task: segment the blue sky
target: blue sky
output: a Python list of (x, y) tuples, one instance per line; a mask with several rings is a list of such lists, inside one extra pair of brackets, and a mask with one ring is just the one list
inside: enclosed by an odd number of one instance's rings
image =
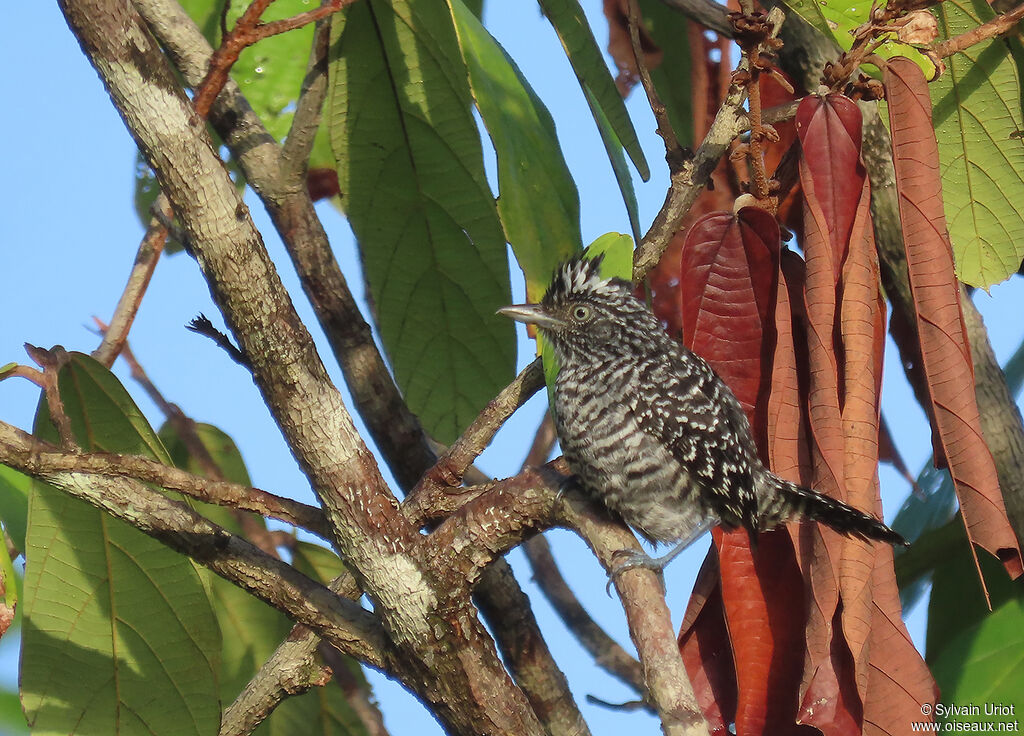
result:
[[(90, 352), (98, 342), (89, 327), (93, 315), (108, 319), (124, 284), (142, 232), (132, 204), (135, 151), (132, 141), (53, 2), (13, 4), (0, 33), (0, 68), (6, 69), (7, 114), (0, 118), (0, 139), (5, 142), (0, 172), (0, 362), (27, 362), (23, 342)], [(131, 347), (163, 394), (196, 420), (213, 423), (237, 440), (255, 485), (311, 503), (314, 499), (249, 377), (210, 342), (183, 329), (199, 311), (221, 324), (195, 263), (183, 254), (162, 259), (131, 334)], [(580, 191), (584, 243), (608, 231), (628, 232), (628, 222), (602, 146), (578, 86), (554, 33), (532, 3), (488, 2), (484, 20), (552, 111), (566, 158)], [(595, 734), (660, 733), (656, 720), (643, 714), (610, 712), (584, 703), (586, 693), (614, 702), (630, 699), (633, 694), (597, 669), (556, 618), (529, 579), (528, 568), (518, 550), (509, 557), (533, 603), (558, 662), (565, 670)], [(566, 532), (551, 532), (557, 558), (583, 604), (610, 633), (631, 650), (620, 605), (604, 594), (604, 573), (580, 541)], [(883, 407), (908, 466), (916, 473), (930, 455), (930, 438), (924, 415), (911, 397), (893, 350), (886, 364)], [(1024, 337), (1021, 309), (1024, 296), (1019, 280), (978, 296), (998, 357), (1004, 362)], [(480, 460), (480, 466), (498, 477), (516, 472), (546, 406), (540, 395), (519, 411)], [(647, 227), (663, 200), (667, 182), (661, 143), (642, 94), (633, 94), (628, 104), (653, 172), (650, 183), (637, 183), (642, 228)], [(374, 674), (374, 689), (392, 733), (440, 734), (432, 718), (401, 687)], [(300, 312), (321, 345), (321, 355), (329, 355), (283, 249), (257, 199), (250, 195), (247, 202)], [(677, 624), (710, 539), (706, 536), (668, 569), (669, 604)], [(318, 207), (350, 284), (360, 300), (362, 280), (349, 227), (335, 209), (325, 204)], [(24, 381), (0, 382), (0, 419), (30, 428), (38, 393)], [(905, 482), (886, 467), (881, 474), (886, 519), (891, 519), (909, 491)], [(8, 640), (0, 643), (0, 685), (14, 687), (17, 655)], [(163, 418), (118, 364), (115, 369), (155, 427)], [(597, 0), (584, 2), (599, 41), (608, 35)], [(923, 645), (923, 606), (908, 619), (915, 641)], [(520, 367), (532, 358), (533, 347), (520, 330)], [(341, 386), (339, 371), (327, 361), (333, 378)]]

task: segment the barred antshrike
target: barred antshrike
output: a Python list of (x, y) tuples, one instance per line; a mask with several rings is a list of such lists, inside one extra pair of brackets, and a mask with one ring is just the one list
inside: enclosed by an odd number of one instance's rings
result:
[(667, 335), (656, 318), (632, 292), (632, 284), (620, 279), (603, 279), (599, 274), (600, 256), (590, 260), (578, 256), (559, 267), (541, 303), (507, 307), (498, 311), (516, 320), (536, 325), (552, 346), (560, 365), (554, 388), (554, 417), (562, 451), (580, 485), (651, 542), (681, 542), (673, 551), (656, 561), (628, 551), (614, 575), (637, 565), (661, 570), (679, 551), (717, 523), (728, 529), (746, 528), (753, 543), (757, 534), (798, 517), (817, 520), (844, 534), (905, 545), (901, 536), (872, 516), (839, 501), (783, 479), (769, 471), (759, 460), (746, 415), (731, 391), (704, 360)]

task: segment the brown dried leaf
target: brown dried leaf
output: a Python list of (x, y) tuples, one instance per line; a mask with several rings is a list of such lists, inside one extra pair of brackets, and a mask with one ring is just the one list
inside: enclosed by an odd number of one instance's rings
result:
[(931, 396), (934, 444), (942, 449), (956, 489), (969, 539), (1000, 559), (1012, 578), (1024, 573), (1020, 549), (1007, 517), (991, 454), (982, 434), (975, 394), (973, 369), (961, 310), (959, 288), (953, 271), (953, 259), (944, 216), (938, 155), (927, 86), (919, 66), (901, 57), (891, 59), (885, 74), (901, 220), (924, 368)]

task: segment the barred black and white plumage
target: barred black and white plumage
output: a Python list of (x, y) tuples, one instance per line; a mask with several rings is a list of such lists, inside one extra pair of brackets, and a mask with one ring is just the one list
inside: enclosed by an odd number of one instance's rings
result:
[(599, 277), (599, 260), (576, 257), (558, 269), (540, 305), (511, 306), (500, 311), (519, 321), (536, 324), (551, 344), (561, 363), (554, 390), (554, 416), (564, 458), (585, 489), (651, 542), (690, 542), (716, 523), (728, 529), (746, 528), (756, 542), (756, 534), (795, 518), (812, 518), (848, 535), (894, 543), (905, 543), (900, 536), (880, 521), (844, 503), (782, 479), (765, 468), (758, 457), (747, 419), (735, 396), (705, 361), (668, 336), (648, 308), (633, 296), (631, 283)]

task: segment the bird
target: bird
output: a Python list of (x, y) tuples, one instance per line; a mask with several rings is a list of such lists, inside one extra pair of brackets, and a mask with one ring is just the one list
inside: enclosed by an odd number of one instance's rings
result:
[(635, 550), (620, 550), (610, 579), (630, 568), (643, 567), (658, 571), (715, 524), (729, 530), (745, 528), (755, 548), (758, 534), (797, 518), (818, 521), (848, 536), (905, 546), (905, 539), (878, 519), (839, 500), (787, 480), (771, 472), (759, 458), (746, 414), (729, 388), (705, 360), (668, 335), (646, 304), (635, 296), (630, 281), (600, 276), (601, 256), (576, 255), (558, 266), (540, 303), (505, 306), (497, 312), (520, 322), (535, 325), (554, 351), (559, 367), (553, 388), (552, 411), (560, 446), (575, 483), (651, 543), (675, 543), (674, 550), (656, 559)]

